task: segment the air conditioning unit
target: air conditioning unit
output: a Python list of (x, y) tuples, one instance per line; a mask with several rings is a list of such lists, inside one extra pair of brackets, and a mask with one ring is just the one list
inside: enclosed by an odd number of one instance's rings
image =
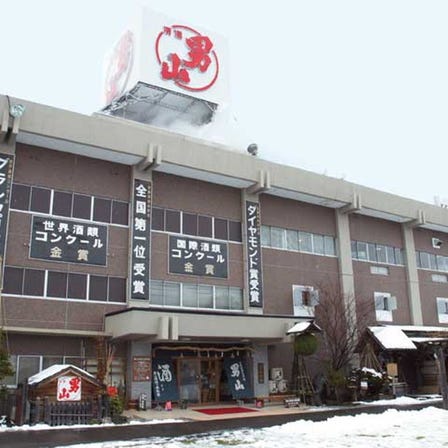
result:
[(282, 380), (284, 378), (283, 373), (283, 368), (279, 367), (280, 368), (271, 368), (270, 375), (270, 379), (274, 381)]

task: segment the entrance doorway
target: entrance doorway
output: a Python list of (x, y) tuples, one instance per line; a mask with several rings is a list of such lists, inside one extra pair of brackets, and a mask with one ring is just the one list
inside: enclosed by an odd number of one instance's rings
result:
[(217, 359), (203, 358), (193, 358), (183, 357), (177, 359), (177, 366), (180, 400), (186, 400), (190, 403), (196, 403), (200, 404), (209, 403), (217, 403), (220, 399), (220, 382), (222, 366), (221, 361)]

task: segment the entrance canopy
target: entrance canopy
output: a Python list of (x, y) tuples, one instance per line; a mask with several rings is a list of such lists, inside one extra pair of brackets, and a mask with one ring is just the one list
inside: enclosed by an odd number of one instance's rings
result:
[(222, 341), (240, 341), (245, 339), (262, 343), (288, 342), (287, 333), (297, 322), (297, 318), (286, 316), (254, 315), (243, 313), (222, 313), (203, 311), (171, 310), (147, 308), (129, 308), (106, 315), (105, 324), (106, 333), (111, 334), (113, 338), (126, 339), (134, 339), (147, 338), (154, 341), (169, 341), (188, 340), (203, 341), (207, 340)]

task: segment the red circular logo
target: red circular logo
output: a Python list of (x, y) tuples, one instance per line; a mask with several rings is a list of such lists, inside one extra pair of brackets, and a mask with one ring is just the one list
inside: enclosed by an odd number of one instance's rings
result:
[(161, 68), (160, 73), (162, 79), (168, 81), (173, 81), (175, 85), (183, 89), (191, 91), (204, 91), (209, 89), (217, 80), (219, 73), (219, 63), (212, 40), (208, 37), (189, 27), (181, 25), (173, 25), (169, 26), (165, 26), (156, 39), (155, 46), (156, 57)]

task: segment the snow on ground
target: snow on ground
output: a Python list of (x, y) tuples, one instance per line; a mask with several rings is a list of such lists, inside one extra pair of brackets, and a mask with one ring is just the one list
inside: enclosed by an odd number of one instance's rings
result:
[(28, 425), (7, 427), (5, 426), (0, 426), (0, 432), (7, 431), (28, 431), (49, 430), (53, 430), (67, 428), (67, 429), (80, 428), (85, 428), (91, 426), (97, 427), (114, 426), (141, 425), (168, 423), (179, 423), (185, 421), (181, 419), (155, 419), (153, 420), (132, 420), (129, 422), (122, 425), (117, 425), (113, 423), (103, 423), (100, 425), (68, 425), (52, 426), (45, 424)]
[(181, 437), (169, 439), (165, 438), (155, 438), (121, 442), (111, 442), (75, 445), (71, 448), (126, 448), (134, 447), (157, 448), (161, 447), (168, 448), (210, 448), (228, 446), (239, 448), (253, 447), (258, 448), (310, 448), (318, 447), (323, 448), (435, 448), (448, 447), (448, 411), (432, 407), (417, 411), (409, 411), (389, 410), (381, 414), (362, 414), (355, 416), (334, 417), (322, 422), (298, 421), (274, 427), (261, 429), (248, 429), (228, 431), (203, 435)]

